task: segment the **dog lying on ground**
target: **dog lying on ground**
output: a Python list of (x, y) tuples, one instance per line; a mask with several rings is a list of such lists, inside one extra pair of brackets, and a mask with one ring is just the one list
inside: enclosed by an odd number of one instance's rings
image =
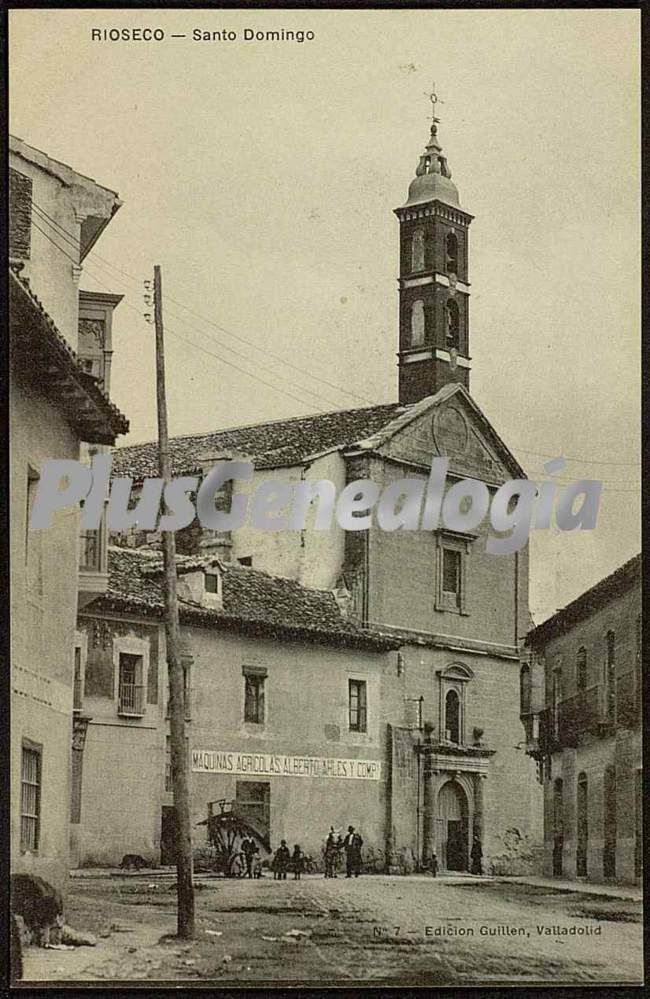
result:
[(121, 869), (126, 870), (133, 870), (131, 869), (139, 870), (147, 868), (149, 865), (147, 861), (142, 856), (135, 854), (125, 854), (122, 859), (120, 866)]
[[(21, 917), (25, 930), (25, 943), (33, 943), (43, 947), (49, 943), (59, 943), (63, 925), (63, 906), (60, 892), (43, 879), (35, 875), (25, 874), (14, 874), (11, 878), (11, 910), (14, 915)], [(12, 936), (14, 931), (12, 919)]]

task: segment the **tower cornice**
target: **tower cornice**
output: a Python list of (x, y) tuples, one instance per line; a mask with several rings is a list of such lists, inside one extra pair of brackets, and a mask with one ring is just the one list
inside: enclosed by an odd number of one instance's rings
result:
[(468, 226), (474, 218), (474, 216), (458, 208), (449, 205), (437, 199), (412, 206), (402, 206), (394, 209), (394, 213), (401, 222), (435, 216), (457, 224)]

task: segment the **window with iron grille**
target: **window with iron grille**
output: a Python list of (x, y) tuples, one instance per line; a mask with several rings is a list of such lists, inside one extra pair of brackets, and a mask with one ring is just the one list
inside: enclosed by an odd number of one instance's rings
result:
[(118, 703), (118, 713), (122, 715), (141, 717), (145, 712), (145, 690), (143, 682), (143, 656), (121, 652), (119, 659), (119, 680)]
[(42, 751), (41, 747), (31, 743), (24, 742), (22, 748), (21, 797), (21, 850), (34, 852), (38, 850), (40, 835), (40, 807), (42, 768)]
[(367, 732), (367, 686), (366, 681), (356, 680), (349, 680), (349, 731)]
[(244, 678), (245, 689), (244, 692), (244, 721), (257, 724), (263, 724), (265, 719), (264, 697), (265, 677), (263, 676), (251, 673), (245, 673)]

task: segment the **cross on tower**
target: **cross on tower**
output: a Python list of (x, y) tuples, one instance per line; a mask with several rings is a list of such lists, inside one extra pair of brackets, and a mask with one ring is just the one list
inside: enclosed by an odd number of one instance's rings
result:
[(435, 112), (437, 102), (438, 103), (445, 103), (440, 100), (436, 93), (435, 88), (435, 83), (432, 83), (432, 91), (429, 93), (425, 93), (425, 96), (431, 101), (432, 107), (432, 121), (434, 124), (439, 123), (440, 119), (436, 117)]

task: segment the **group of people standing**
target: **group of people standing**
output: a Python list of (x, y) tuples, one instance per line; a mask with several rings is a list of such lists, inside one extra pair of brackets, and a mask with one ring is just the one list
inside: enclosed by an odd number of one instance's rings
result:
[(305, 858), (303, 853), (299, 844), (295, 844), (292, 854), (287, 845), (286, 840), (282, 839), (279, 847), (275, 852), (271, 866), (273, 871), (275, 880), (286, 880), (288, 870), (293, 871), (294, 876), (294, 880), (299, 880), (305, 865)]
[[(361, 852), (363, 840), (360, 834), (350, 825), (344, 838), (331, 826), (323, 850), (325, 878), (337, 877), (343, 855), (345, 855), (346, 869), (346, 878), (358, 877), (361, 872), (362, 859)], [(292, 854), (284, 838), (274, 854), (271, 864), (275, 880), (286, 880), (288, 872), (293, 871), (294, 880), (299, 880), (306, 864), (306, 859), (299, 844), (294, 845)], [(247, 874), (249, 866), (247, 857)]]
[(345, 853), (346, 865), (346, 877), (358, 877), (361, 871), (361, 848), (364, 842), (361, 836), (351, 824), (344, 839), (331, 826), (327, 837), (323, 852), (326, 878), (337, 877), (343, 852)]

